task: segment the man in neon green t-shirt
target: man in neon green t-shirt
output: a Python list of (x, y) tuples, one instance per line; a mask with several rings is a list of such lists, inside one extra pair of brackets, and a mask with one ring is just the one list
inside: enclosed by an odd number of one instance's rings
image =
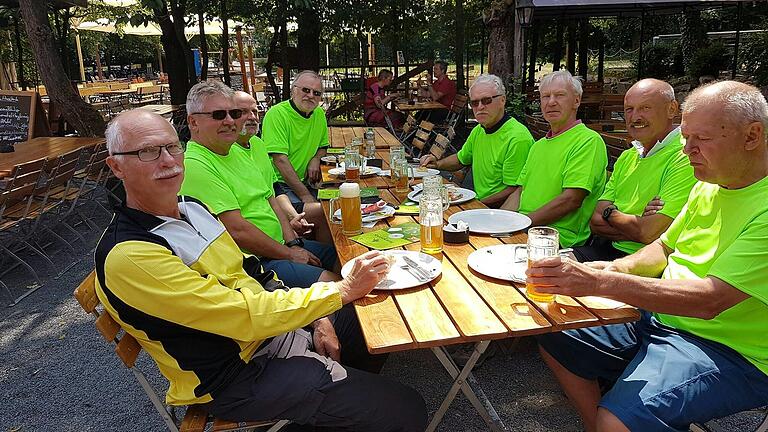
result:
[(505, 113), (506, 90), (501, 79), (494, 75), (484, 74), (476, 79), (469, 91), (470, 105), (479, 124), (474, 127), (468, 138), (458, 153), (439, 160), (430, 154), (421, 157), (421, 166), (449, 171), (456, 171), (466, 166), (472, 166), (474, 187), (477, 194), (477, 198), (490, 207), (498, 208), (517, 187), (517, 181), (524, 164), (533, 140), (529, 131), (516, 120)]
[[(573, 296), (603, 296), (630, 304), (643, 310), (640, 322), (553, 333), (539, 338), (542, 356), (581, 415), (587, 430), (624, 431), (687, 431), (689, 425), (768, 404), (768, 242), (768, 144), (766, 138), (768, 119), (768, 103), (757, 88), (733, 81), (722, 81), (695, 89), (684, 102), (681, 130), (686, 154), (699, 182), (694, 186), (684, 208), (660, 238), (631, 255), (612, 262), (579, 263), (573, 260), (556, 258), (537, 261), (527, 273), (527, 281), (543, 292)], [(598, 380), (616, 384), (602, 397)]]
[(643, 79), (632, 86), (625, 95), (624, 108), (627, 131), (633, 139), (633, 148), (624, 151), (615, 163), (612, 174), (591, 218), (590, 227), (593, 236), (588, 245), (575, 248), (574, 253), (579, 262), (611, 260), (636, 252), (643, 246), (656, 240), (666, 230), (683, 207), (696, 180), (688, 159), (682, 151), (680, 128), (673, 123), (678, 111), (673, 88), (666, 82), (654, 79)]
[(289, 196), (297, 211), (302, 211), (305, 203), (317, 202), (315, 190), (307, 185), (321, 181), (320, 160), (326, 153), (326, 149), (329, 145), (325, 112), (319, 106), (323, 91), (322, 78), (314, 71), (303, 71), (298, 74), (292, 85), (291, 98), (274, 106), (268, 110), (264, 118), (262, 136), (268, 152), (272, 158), (276, 174), (285, 194)]
[(581, 245), (590, 237), (589, 220), (605, 184), (607, 157), (605, 145), (599, 134), (583, 125), (576, 117), (582, 92), (581, 82), (564, 69), (545, 76), (540, 83), (541, 110), (551, 129), (545, 136), (533, 144), (517, 183), (521, 185), (508, 198), (501, 208), (520, 212), (529, 216), (533, 226), (548, 225), (558, 230), (561, 246), (568, 247)]
[[(218, 81), (206, 81), (194, 85), (187, 97), (188, 120), (192, 139), (188, 142), (185, 157), (185, 177), (180, 193), (198, 198), (219, 218), (240, 248), (246, 252), (260, 257), (263, 268), (267, 271), (272, 270), (289, 286), (308, 287), (314, 282), (338, 280), (339, 276), (333, 270), (338, 266), (335, 250), (332, 246), (313, 241), (300, 239), (292, 228), (289, 218), (276, 202), (272, 182), (274, 174), (264, 167), (260, 168), (254, 163), (250, 152), (235, 143), (243, 124), (239, 122), (242, 112), (234, 106), (233, 91)], [(217, 120), (222, 112), (225, 117)]]

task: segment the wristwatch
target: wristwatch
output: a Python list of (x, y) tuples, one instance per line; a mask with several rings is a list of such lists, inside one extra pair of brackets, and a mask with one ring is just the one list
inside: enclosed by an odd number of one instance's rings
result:
[(604, 209), (602, 213), (602, 218), (607, 221), (610, 217), (613, 212), (614, 211), (618, 208), (614, 205), (610, 205)]
[(286, 248), (287, 247), (291, 247), (295, 246), (304, 247), (304, 242), (302, 238), (298, 237), (285, 243)]

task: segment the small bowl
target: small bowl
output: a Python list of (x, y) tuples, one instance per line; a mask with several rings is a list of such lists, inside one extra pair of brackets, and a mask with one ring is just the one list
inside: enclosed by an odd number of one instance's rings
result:
[(456, 231), (454, 227), (447, 225), (443, 229), (443, 236), (444, 242), (449, 243), (456, 244), (467, 243), (469, 240), (469, 229), (462, 231)]

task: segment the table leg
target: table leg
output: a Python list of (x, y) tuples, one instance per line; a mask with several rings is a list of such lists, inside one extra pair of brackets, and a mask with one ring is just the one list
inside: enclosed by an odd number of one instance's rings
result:
[(473, 352), (461, 371), (447, 352), (444, 347), (433, 347), (432, 351), (452, 378), (454, 379), (453, 384), (439, 408), (435, 413), (425, 432), (431, 432), (435, 431), (447, 410), (457, 395), (459, 390), (464, 394), (492, 431), (504, 431), (508, 430), (499, 417), (494, 408), (482, 390), (471, 372), (474, 366), (488, 346), (491, 341), (482, 341), (475, 344)]

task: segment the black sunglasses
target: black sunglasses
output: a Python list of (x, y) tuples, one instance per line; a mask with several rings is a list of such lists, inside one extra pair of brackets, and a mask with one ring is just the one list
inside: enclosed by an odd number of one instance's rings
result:
[(209, 112), (200, 112), (190, 113), (193, 115), (202, 114), (206, 115), (210, 115), (214, 120), (224, 120), (228, 114), (233, 119), (239, 119), (243, 115), (243, 111), (240, 109), (232, 109), (230, 110), (216, 110)]
[(113, 156), (122, 155), (134, 155), (138, 156), (139, 160), (144, 162), (148, 162), (156, 160), (160, 157), (163, 147), (171, 155), (175, 156), (185, 152), (185, 148), (180, 142), (157, 146), (151, 146), (143, 148), (139, 150), (124, 152), (118, 152), (112, 153)]
[(299, 88), (302, 92), (306, 94), (310, 94), (310, 92), (316, 97), (320, 97), (324, 94), (323, 93), (322, 91), (315, 90), (310, 88), (294, 86), (294, 87)]
[(481, 102), (484, 106), (486, 106), (492, 103), (495, 98), (503, 96), (502, 94), (499, 94), (491, 97), (485, 97), (478, 100), (470, 100), (469, 104), (470, 104), (471, 107), (478, 107)]

